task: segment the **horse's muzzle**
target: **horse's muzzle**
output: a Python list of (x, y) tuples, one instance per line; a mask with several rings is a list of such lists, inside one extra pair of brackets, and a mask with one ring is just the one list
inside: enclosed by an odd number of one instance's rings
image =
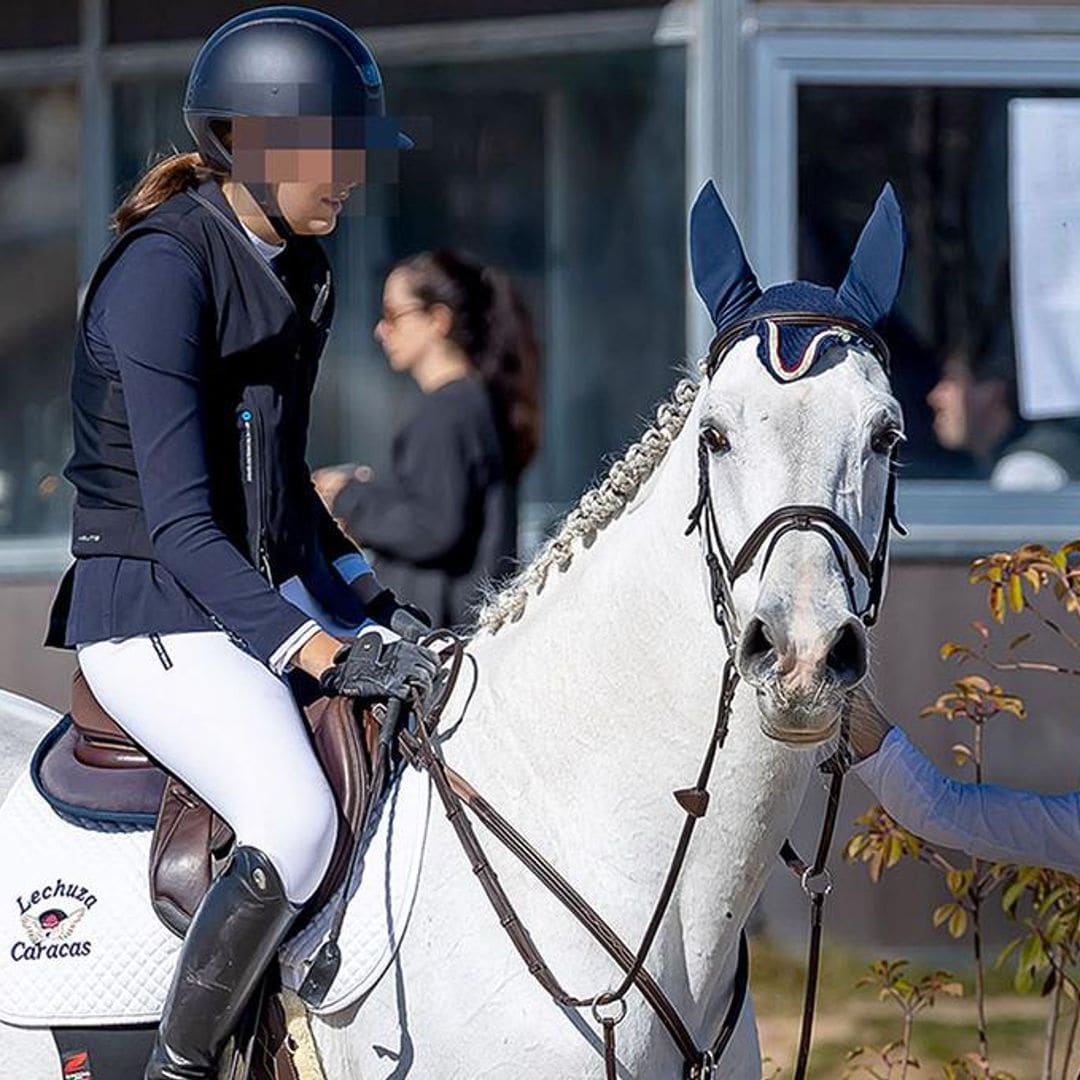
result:
[(867, 646), (865, 629), (858, 619), (848, 614), (829, 628), (796, 636), (785, 622), (768, 612), (759, 610), (747, 623), (740, 637), (737, 655), (738, 666), (743, 678), (757, 690), (763, 730), (772, 738), (791, 743), (818, 743), (836, 734), (844, 696), (864, 679), (867, 669)]

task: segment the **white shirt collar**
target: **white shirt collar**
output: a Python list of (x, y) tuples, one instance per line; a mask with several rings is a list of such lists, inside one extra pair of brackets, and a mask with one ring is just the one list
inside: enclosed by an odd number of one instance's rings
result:
[(268, 263), (269, 263), (284, 250), (285, 246), (284, 240), (278, 244), (270, 244), (255, 234), (240, 220), (240, 225), (261, 257)]

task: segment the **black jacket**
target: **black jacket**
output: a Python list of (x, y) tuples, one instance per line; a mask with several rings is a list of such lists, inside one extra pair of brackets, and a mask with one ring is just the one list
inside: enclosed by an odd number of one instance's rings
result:
[(503, 577), (514, 567), (517, 528), (516, 485), (488, 391), (479, 377), (468, 377), (447, 384), (423, 396), (416, 412), (394, 438), (390, 477), (366, 483), (350, 482), (333, 503), (333, 514), (344, 521), (349, 534), (373, 553), (380, 581), (402, 599), (420, 606), (440, 626), (466, 626), (483, 596), (484, 586)]

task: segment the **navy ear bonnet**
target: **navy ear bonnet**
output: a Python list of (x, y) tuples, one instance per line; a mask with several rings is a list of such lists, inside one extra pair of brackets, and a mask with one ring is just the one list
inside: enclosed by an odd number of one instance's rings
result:
[[(838, 318), (873, 328), (889, 314), (901, 285), (906, 241), (902, 213), (891, 184), (886, 184), (857, 242), (847, 274), (837, 290), (802, 281), (773, 286), (762, 292), (746, 259), (738, 233), (711, 180), (701, 190), (690, 214), (690, 258), (695, 287), (710, 312), (718, 335), (738, 325), (746, 330), (742, 337), (758, 336), (758, 358), (778, 381), (790, 381), (808, 373), (817, 359), (833, 346), (860, 339), (854, 329), (832, 325), (829, 319)], [(772, 320), (768, 316), (790, 313), (821, 314), (821, 324), (788, 325)], [(874, 346), (868, 337), (863, 343)]]

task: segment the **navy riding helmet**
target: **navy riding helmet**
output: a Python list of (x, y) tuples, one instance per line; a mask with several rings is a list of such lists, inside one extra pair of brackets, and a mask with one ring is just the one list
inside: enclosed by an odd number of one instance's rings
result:
[[(338, 19), (319, 11), (295, 5), (274, 5), (239, 14), (219, 27), (201, 47), (189, 75), (182, 108), (185, 122), (205, 163), (230, 172), (233, 156), (218, 136), (222, 126), (239, 117), (286, 119), (309, 117), (331, 118), (334, 147), (408, 149), (414, 143), (386, 114), (383, 82), (373, 54), (361, 37)], [(277, 228), (280, 218), (272, 192), (253, 192), (264, 206)]]

